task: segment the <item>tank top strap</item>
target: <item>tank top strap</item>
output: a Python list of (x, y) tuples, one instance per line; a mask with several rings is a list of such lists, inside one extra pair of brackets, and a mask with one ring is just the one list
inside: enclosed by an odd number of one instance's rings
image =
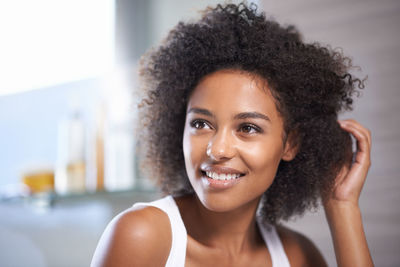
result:
[(136, 203), (133, 205), (133, 209), (150, 206), (158, 208), (167, 214), (169, 218), (171, 227), (172, 240), (171, 249), (165, 267), (184, 267), (186, 255), (187, 237), (187, 233), (177, 205), (175, 201), (172, 196), (168, 196), (161, 199), (152, 202), (146, 203)]
[(271, 256), (272, 264), (273, 267), (290, 267), (290, 265), (289, 261), (285, 252), (281, 241), (278, 234), (275, 226), (267, 224), (261, 223), (259, 219), (257, 217), (257, 222), (262, 236)]

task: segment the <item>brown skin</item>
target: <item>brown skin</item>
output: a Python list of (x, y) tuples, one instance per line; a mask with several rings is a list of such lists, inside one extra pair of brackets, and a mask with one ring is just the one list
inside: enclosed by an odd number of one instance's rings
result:
[[(196, 194), (175, 199), (187, 230), (188, 236), (185, 266), (213, 266), (216, 262), (220, 266), (272, 266), (270, 254), (262, 239), (255, 222), (255, 213), (263, 192), (268, 189), (273, 180), (280, 160), (292, 160), (296, 153), (296, 148), (284, 135), (283, 120), (277, 110), (272, 96), (267, 88), (267, 83), (259, 77), (238, 71), (224, 70), (208, 75), (198, 84), (190, 98), (188, 105), (183, 144), (187, 174)], [(358, 149), (355, 162), (350, 169), (345, 166), (338, 177), (332, 194), (324, 197), (324, 206), (334, 242), (335, 250), (339, 266), (373, 266), (363, 230), (358, 204), (358, 199), (369, 167), (370, 133), (355, 121), (349, 120), (341, 123), (342, 128), (352, 134), (358, 140)], [(92, 261), (92, 266), (164, 266), (168, 257), (172, 240), (169, 220), (166, 214), (156, 208), (149, 207), (139, 210), (128, 210), (114, 219), (107, 228), (100, 241)], [(324, 259), (310, 240), (300, 234), (283, 227), (277, 227), (278, 231), (291, 266), (326, 266)], [(228, 167), (245, 174), (235, 186), (224, 188), (215, 188), (204, 182), (205, 174), (201, 171), (203, 166), (214, 167)], [(239, 118), (235, 115), (256, 112), (269, 118)]]

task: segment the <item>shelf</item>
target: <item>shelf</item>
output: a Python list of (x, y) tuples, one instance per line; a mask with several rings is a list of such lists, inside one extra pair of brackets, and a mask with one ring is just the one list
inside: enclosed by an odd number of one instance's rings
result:
[(23, 196), (4, 197), (0, 199), (0, 203), (3, 205), (18, 205), (25, 204), (34, 208), (45, 209), (53, 208), (62, 205), (67, 205), (76, 203), (101, 201), (112, 202), (129, 201), (129, 199), (153, 199), (162, 194), (155, 188), (134, 188), (127, 190), (110, 192), (106, 191), (87, 192), (79, 194), (58, 195), (54, 193), (42, 193)]

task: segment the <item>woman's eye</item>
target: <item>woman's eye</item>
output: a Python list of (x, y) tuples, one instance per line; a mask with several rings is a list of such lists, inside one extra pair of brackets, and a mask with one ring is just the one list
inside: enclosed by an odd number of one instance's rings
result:
[(204, 121), (200, 120), (195, 120), (190, 123), (191, 127), (198, 129), (209, 128), (208, 124)]
[(254, 125), (253, 125), (245, 124), (247, 125), (242, 125), (240, 128), (240, 130), (241, 132), (250, 134), (262, 132), (260, 128)]

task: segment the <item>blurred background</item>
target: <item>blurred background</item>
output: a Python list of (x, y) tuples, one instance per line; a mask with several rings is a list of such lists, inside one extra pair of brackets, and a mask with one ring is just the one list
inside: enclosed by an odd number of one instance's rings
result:
[[(111, 218), (137, 201), (150, 201), (161, 195), (141, 174), (137, 166), (135, 130), (136, 108), (139, 97), (132, 92), (137, 85), (137, 66), (140, 56), (151, 47), (156, 46), (177, 22), (198, 17), (201, 9), (222, 1), (146, 0), (34, 0), (2, 0), (0, 4), (0, 247), (0, 266), (88, 266), (100, 235)], [(354, 64), (362, 68), (354, 73), (361, 77), (368, 75), (366, 86), (351, 113), (342, 114), (341, 118), (354, 118), (371, 130), (373, 140), (372, 165), (360, 202), (368, 241), (376, 266), (400, 266), (400, 182), (399, 178), (400, 138), (400, 93), (398, 82), (400, 63), (400, 37), (398, 30), (400, 23), (400, 2), (396, 0), (286, 0), (282, 1), (260, 0), (254, 2), (271, 17), (283, 24), (295, 24), (300, 30), (306, 40), (343, 48), (344, 54), (352, 56)], [(317, 244), (331, 267), (336, 265), (329, 230), (321, 209), (286, 223), (308, 236)]]

